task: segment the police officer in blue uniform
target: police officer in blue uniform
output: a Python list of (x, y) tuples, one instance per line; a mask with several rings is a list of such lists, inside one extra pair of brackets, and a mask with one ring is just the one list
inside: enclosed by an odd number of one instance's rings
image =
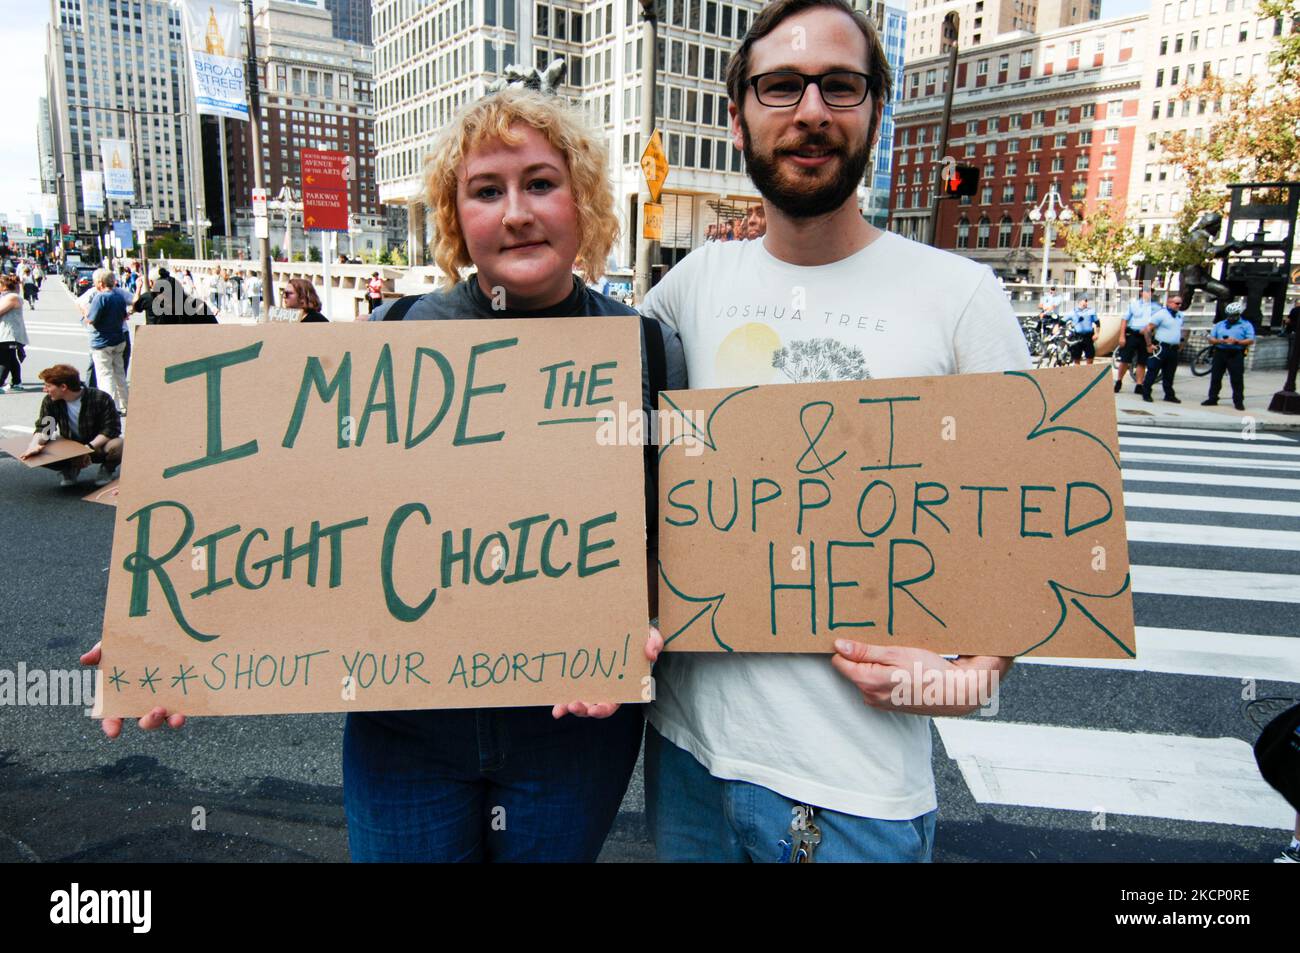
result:
[(1144, 402), (1152, 402), (1151, 392), (1156, 375), (1160, 378), (1165, 402), (1181, 403), (1174, 393), (1173, 380), (1177, 369), (1185, 314), (1180, 310), (1182, 303), (1181, 296), (1175, 293), (1167, 296), (1165, 307), (1158, 310), (1144, 329), (1143, 334), (1148, 356), (1144, 387), (1141, 391)]
[(1145, 377), (1148, 352), (1146, 343), (1142, 332), (1154, 315), (1159, 309), (1159, 305), (1151, 300), (1151, 289), (1145, 286), (1140, 293), (1140, 299), (1131, 302), (1125, 316), (1124, 339), (1118, 354), (1118, 372), (1114, 387), (1116, 394), (1121, 390), (1126, 372), (1130, 365), (1136, 365), (1135, 370), (1137, 385), (1135, 392), (1141, 393)]
[(1234, 409), (1244, 412), (1244, 356), (1247, 348), (1253, 343), (1255, 336), (1252, 324), (1242, 318), (1245, 308), (1245, 302), (1235, 301), (1225, 307), (1226, 318), (1214, 325), (1208, 342), (1214, 347), (1211, 368), (1211, 375), (1208, 398), (1202, 402), (1203, 407), (1217, 405), (1225, 369), (1228, 373), (1231, 385)]
[(1095, 339), (1099, 328), (1096, 311), (1090, 307), (1087, 296), (1082, 296), (1078, 299), (1076, 308), (1067, 315), (1071, 323), (1072, 332), (1075, 339), (1069, 346), (1074, 365), (1078, 365), (1084, 358), (1089, 366), (1093, 363), (1095, 355)]

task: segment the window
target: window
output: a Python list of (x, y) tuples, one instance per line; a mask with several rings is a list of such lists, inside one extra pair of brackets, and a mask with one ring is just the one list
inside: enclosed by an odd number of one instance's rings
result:
[(1196, 51), (1199, 47), (1200, 32), (1191, 32), (1189, 39), (1189, 51)]
[(1035, 110), (1032, 115), (1032, 126), (1038, 126), (1043, 125), (1045, 120), (1045, 110)]
[(1004, 215), (999, 223), (998, 248), (1009, 248), (1011, 245), (1013, 228), (1010, 216)]
[(1170, 76), (1170, 85), (1177, 85), (1179, 81), (1180, 67), (1176, 66), (1172, 68)]
[(976, 144), (972, 143), (965, 144), (964, 157), (974, 157), (976, 153)]
[(969, 248), (970, 224), (964, 215), (960, 220), (957, 227), (957, 242), (956, 247), (961, 248)]
[(1104, 142), (1112, 144), (1119, 142), (1119, 129), (1116, 127), (1108, 127), (1105, 132)]
[(1033, 175), (1040, 173), (1040, 160), (1035, 158), (1028, 161), (1027, 166), (1027, 174)]
[(1036, 135), (1031, 137), (1029, 150), (1034, 151), (1042, 148), (1042, 135)]
[(1077, 40), (1073, 40), (1068, 43), (1067, 50), (1067, 56), (1071, 58), (1075, 58), (1079, 56), (1081, 51), (1081, 41)]
[(981, 189), (980, 205), (987, 205), (992, 203), (992, 185), (984, 185)]
[(1033, 226), (1032, 220), (1026, 215), (1021, 224), (1019, 247), (1023, 248), (1032, 248)]
[(1018, 173), (1018, 163), (1015, 161), (1007, 161), (1004, 172), (1005, 176), (1010, 177), (1015, 177)]
[(1068, 107), (1057, 108), (1055, 119), (1056, 124), (1063, 124), (1069, 122), (1069, 115), (1070, 111)]
[(1025, 50), (1020, 53), (1019, 64), (1021, 68), (1027, 68), (1032, 66), (1033, 60), (1033, 50)]
[(1022, 115), (1018, 113), (1008, 117), (1008, 126), (1010, 130), (1015, 130), (1021, 128)]
[(998, 71), (1001, 73), (1006, 72), (1009, 68), (1009, 61), (1010, 59), (1009, 54), (1003, 54), (999, 56), (998, 65)]
[(966, 131), (967, 135), (978, 135), (978, 120), (971, 120), (967, 122)]
[(1161, 102), (1158, 100), (1153, 101), (1151, 117), (1153, 119), (1158, 119), (1160, 115)]
[(977, 248), (988, 248), (990, 232), (991, 228), (989, 219), (985, 216), (981, 216), (980, 220), (977, 227)]
[(1168, 51), (1169, 39), (1168, 35), (1161, 38), (1159, 46), (1159, 55), (1163, 56), (1167, 54)]
[(1007, 140), (1006, 147), (1006, 151), (1009, 153), (1017, 153), (1019, 150), (1020, 140), (1016, 139)]
[(987, 58), (978, 61), (976, 72), (977, 76), (987, 76), (989, 69), (989, 62)]
[(1099, 199), (1110, 199), (1113, 195), (1113, 180), (1105, 179), (1100, 182), (1098, 196)]
[(1111, 170), (1116, 168), (1117, 156), (1113, 153), (1108, 153), (1102, 156), (1101, 168), (1104, 170)]
[(1038, 201), (1038, 187), (1036, 182), (1029, 182), (1026, 186), (1025, 197), (1025, 201), (1030, 203)]
[(1092, 140), (1092, 130), (1083, 130), (1078, 133), (1078, 145), (1082, 146), (1091, 144)]
[(997, 141), (989, 141), (986, 146), (986, 150), (985, 154), (988, 156), (992, 156), (997, 154)]
[(1077, 155), (1076, 160), (1076, 171), (1087, 171), (1090, 165), (1090, 156), (1086, 153)]
[(1060, 149), (1065, 148), (1067, 141), (1067, 133), (1057, 133), (1054, 139), (1054, 148)]
[(1051, 172), (1056, 173), (1064, 172), (1064, 158), (1058, 155), (1053, 157), (1051, 164)]
[(1161, 87), (1164, 85), (1165, 71), (1161, 69), (1156, 70), (1155, 87)]
[(996, 175), (996, 166), (994, 162), (985, 163), (982, 174), (985, 179), (993, 179)]
[(1174, 50), (1175, 55), (1183, 52), (1183, 34), (1178, 34), (1175, 39)]
[[(534, 31), (535, 35), (544, 37), (549, 35), (549, 7), (543, 3), (536, 6), (535, 21), (535, 27)], [(495, 0), (488, 0), (485, 6), (492, 9), (492, 18), (494, 24), (495, 22)]]
[(1012, 204), (1015, 200), (1015, 188), (1013, 184), (1008, 183), (1003, 185), (1001, 200), (1003, 204)]

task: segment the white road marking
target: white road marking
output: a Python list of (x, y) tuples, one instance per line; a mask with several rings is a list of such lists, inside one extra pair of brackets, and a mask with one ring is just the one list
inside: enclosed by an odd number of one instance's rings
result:
[(1206, 738), (1020, 724), (971, 718), (955, 719), (934, 719), (948, 755), (956, 761), (977, 802), (1236, 825), (1290, 831), (1296, 812), (1260, 777), (1250, 744), (1236, 738)]
[[(1239, 431), (1232, 429), (1214, 430), (1168, 427), (1134, 426), (1122, 424), (1118, 426), (1119, 437), (1150, 437), (1154, 433), (1164, 436), (1194, 436), (1209, 439), (1217, 437), (1228, 439), (1240, 440)], [(1296, 441), (1284, 435), (1267, 433), (1257, 433), (1254, 438), (1254, 442), (1284, 443), (1293, 446), (1298, 446)]]
[(1144, 448), (1161, 448), (1228, 453), (1244, 453), (1281, 456), (1300, 457), (1300, 447), (1293, 444), (1288, 446), (1262, 445), (1260, 441), (1239, 438), (1234, 441), (1186, 441), (1151, 438), (1140, 438), (1120, 437), (1121, 454), (1125, 447)]
[(1297, 461), (1286, 459), (1232, 459), (1192, 455), (1134, 452), (1121, 451), (1122, 463), (1149, 463), (1180, 464), (1222, 468), (1269, 469), (1295, 471), (1298, 465)]
[[(1232, 497), (1134, 492), (1125, 491), (1123, 495), (1125, 508), (1155, 508), (1287, 517), (1300, 517), (1300, 502), (1281, 501), (1268, 499), (1246, 499)], [(1295, 481), (1298, 489), (1300, 489), (1300, 481)]]
[(1125, 468), (1122, 472), (1124, 481), (1161, 482), (1200, 485), (1228, 486), (1246, 488), (1300, 491), (1300, 479), (1248, 476), (1230, 474), (1170, 472), (1154, 470), (1130, 469)]
[[(1290, 551), (1300, 550), (1300, 532), (1283, 530), (1271, 530), (1210, 525), (1176, 524), (1137, 521), (1127, 523), (1127, 537), (1130, 542), (1155, 543), (1177, 545), (1227, 547)], [(1296, 586), (1300, 589), (1300, 579)]]
[(1133, 565), (1131, 569), (1132, 590), (1137, 593), (1219, 598), (1237, 600), (1300, 603), (1300, 586), (1295, 575), (1163, 566)]

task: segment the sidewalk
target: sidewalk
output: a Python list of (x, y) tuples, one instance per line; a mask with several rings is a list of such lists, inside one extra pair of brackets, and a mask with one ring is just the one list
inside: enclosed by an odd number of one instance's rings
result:
[(1152, 403), (1145, 403), (1140, 395), (1134, 393), (1131, 377), (1127, 380), (1121, 393), (1115, 395), (1118, 421), (1122, 425), (1136, 425), (1156, 427), (1183, 427), (1240, 431), (1246, 418), (1252, 418), (1257, 431), (1300, 431), (1300, 415), (1287, 415), (1269, 412), (1268, 407), (1275, 392), (1281, 388), (1285, 380), (1285, 370), (1269, 370), (1245, 375), (1245, 412), (1233, 409), (1230, 388), (1225, 378), (1218, 406), (1206, 407), (1200, 404), (1208, 395), (1209, 377), (1195, 377), (1184, 367), (1180, 367), (1173, 384), (1181, 404), (1168, 403), (1162, 399), (1160, 385), (1155, 383)]

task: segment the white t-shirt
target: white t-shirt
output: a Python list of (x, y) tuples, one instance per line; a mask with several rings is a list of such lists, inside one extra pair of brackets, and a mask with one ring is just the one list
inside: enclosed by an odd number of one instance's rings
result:
[[(879, 378), (1004, 371), (1030, 367), (1025, 339), (1006, 295), (987, 266), (884, 232), (859, 252), (829, 265), (806, 267), (784, 263), (766, 252), (764, 240), (706, 243), (677, 264), (648, 295), (640, 310), (678, 330), (684, 344), (691, 388), (705, 388), (791, 382), (791, 375), (772, 367), (772, 354), (795, 341), (826, 339), (859, 349), (865, 361), (857, 376)], [(896, 820), (913, 818), (936, 808), (929, 718), (869, 708), (853, 684), (835, 671), (825, 655), (669, 653), (656, 666), (656, 700), (647, 712), (651, 722), (667, 739), (694, 755), (715, 777), (749, 781), (811, 805), (860, 816)]]
[(75, 440), (81, 440), (78, 422), (83, 397), (79, 397), (74, 400), (69, 399), (65, 400), (66, 408), (68, 414), (71, 438)]

